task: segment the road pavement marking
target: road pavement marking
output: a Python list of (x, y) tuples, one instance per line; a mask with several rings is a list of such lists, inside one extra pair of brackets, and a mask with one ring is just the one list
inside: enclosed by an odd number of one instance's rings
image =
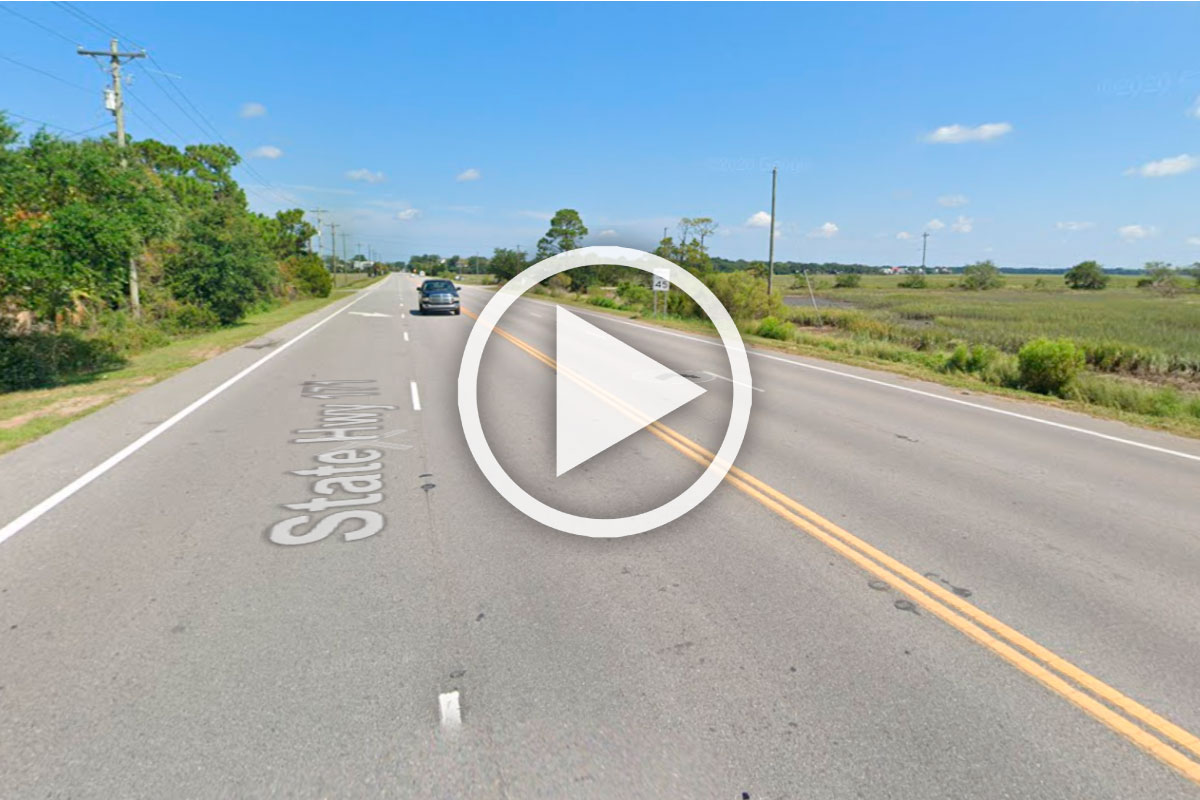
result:
[(461, 725), (461, 718), (460, 695), (458, 690), (439, 694), (439, 714), (442, 728), (448, 730), (457, 730)]
[[(902, 563), (874, 547), (734, 465), (725, 479), (739, 490), (877, 578), (892, 585), (934, 615), (1062, 697), (1196, 783), (1200, 784), (1200, 763), (1174, 748), (1165, 738), (1200, 759), (1200, 738), (1166, 719)], [(660, 422), (653, 422), (646, 430), (704, 467), (715, 457), (710, 451)], [(552, 369), (558, 369), (555, 361), (541, 351), (498, 327), (494, 331)], [(1163, 738), (1159, 739), (1100, 701), (1104, 700)], [(593, 386), (598, 395), (615, 405), (623, 406), (620, 400)]]
[[(703, 372), (713, 377), (721, 379), (736, 385), (746, 385), (720, 374), (705, 369)], [(759, 387), (751, 385), (747, 387), (760, 392), (765, 392), (765, 390)]]
[[(748, 348), (749, 355), (812, 370), (955, 404), (1057, 428), (1114, 442), (1199, 462), (1200, 456), (1128, 439), (1038, 417), (943, 395), (826, 367), (806, 363)], [(698, 337), (667, 330), (614, 317), (610, 315), (584, 311), (579, 313), (586, 314), (655, 333), (681, 338), (715, 347), (722, 347), (721, 343)]]
[(403, 340), (406, 342), (410, 341), (409, 340), (409, 334), (407, 331), (403, 332)]
[(421, 407), (417, 383), (414, 381), (410, 381), (410, 388), (413, 411), (420, 411)]
[(361, 293), (355, 299), (338, 309), (287, 341), (185, 407), (137, 439), (5, 525), (0, 530), (0, 542), (5, 541), (138, 451), (166, 431), (268, 361), (376, 291), (381, 286), (382, 282), (375, 287)]

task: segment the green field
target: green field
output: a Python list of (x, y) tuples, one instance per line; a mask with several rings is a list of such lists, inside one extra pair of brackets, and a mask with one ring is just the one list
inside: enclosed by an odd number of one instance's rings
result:
[(909, 344), (919, 349), (939, 349), (961, 343), (988, 345), (1013, 354), (1026, 342), (1037, 337), (1070, 338), (1086, 350), (1090, 366), (1097, 371), (1133, 376), (1146, 380), (1197, 386), (1200, 382), (1200, 293), (1192, 288), (1170, 297), (1135, 287), (1136, 277), (1118, 275), (1104, 291), (1077, 291), (1064, 288), (1060, 275), (1037, 278), (1033, 276), (1006, 276), (1004, 288), (976, 293), (952, 287), (958, 275), (930, 275), (926, 289), (907, 289), (897, 286), (903, 276), (864, 276), (861, 288), (833, 288), (830, 277), (820, 276), (814, 289), (819, 301), (832, 304), (815, 312), (807, 302), (807, 292), (789, 298), (796, 323), (811, 326), (820, 322), (869, 337)]

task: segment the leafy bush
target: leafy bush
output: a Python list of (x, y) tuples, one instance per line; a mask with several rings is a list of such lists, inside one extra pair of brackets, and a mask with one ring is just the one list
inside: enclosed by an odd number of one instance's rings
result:
[(1071, 386), (1084, 363), (1084, 352), (1068, 339), (1051, 340), (1040, 338), (1026, 343), (1018, 353), (1019, 376), (1022, 387), (1038, 393), (1064, 395)]
[(55, 333), (34, 332), (25, 334), (0, 334), (0, 391), (11, 391), (49, 387), (60, 382), (66, 377), (120, 366), (124, 361), (110, 344), (101, 340), (83, 338), (74, 332)]
[(611, 297), (600, 295), (593, 295), (588, 297), (588, 303), (592, 305), (605, 308), (614, 309), (618, 307), (616, 302)]
[(752, 330), (753, 334), (761, 337), (778, 340), (789, 340), (793, 338), (794, 328), (791, 323), (779, 319), (773, 316), (768, 316), (760, 321)]
[(924, 274), (918, 273), (913, 273), (903, 278), (898, 284), (898, 287), (918, 289), (926, 288), (927, 282)]
[(785, 307), (779, 293), (767, 294), (765, 281), (756, 278), (746, 272), (715, 273), (704, 278), (707, 285), (733, 318), (738, 320), (759, 319), (768, 316), (782, 317), (785, 312)]
[(965, 344), (959, 344), (948, 358), (943, 366), (943, 371), (976, 372), (981, 372), (1000, 356), (1000, 352), (994, 348), (983, 345), (976, 345), (970, 348)]
[(623, 281), (618, 285), (617, 294), (626, 305), (634, 305), (649, 306), (653, 305), (653, 293), (651, 289), (639, 283), (628, 281)]
[[(96, 316), (89, 330), (89, 336), (123, 356), (170, 343), (170, 337), (163, 323), (157, 324), (147, 319), (137, 319), (124, 312), (110, 310)], [(173, 309), (179, 309), (176, 304)]]
[(190, 220), (178, 251), (168, 259), (164, 275), (175, 297), (185, 302), (207, 308), (214, 312), (224, 325), (238, 322), (250, 309), (256, 300), (266, 295), (273, 281), (278, 281), (278, 272), (265, 245), (245, 217), (232, 214), (218, 207)]
[(964, 267), (962, 285), (966, 289), (979, 291), (1000, 288), (1003, 284), (1003, 280), (997, 267), (990, 260), (975, 263)]
[(1184, 281), (1179, 270), (1174, 269), (1171, 265), (1164, 262), (1147, 262), (1144, 267), (1148, 277), (1139, 280), (1136, 285), (1140, 288), (1150, 288), (1164, 296), (1173, 296), (1184, 288)]
[(192, 305), (184, 304), (176, 308), (161, 323), (164, 329), (172, 333), (180, 333), (197, 332), (214, 329), (221, 324), (219, 317), (212, 310)]
[(1072, 289), (1083, 290), (1099, 290), (1105, 288), (1109, 280), (1109, 276), (1105, 274), (1101, 266), (1096, 261), (1084, 261), (1074, 266), (1064, 274), (1064, 282)]
[(834, 288), (858, 288), (861, 284), (861, 275), (857, 273), (844, 272), (837, 275), (834, 284)]
[(321, 258), (315, 254), (303, 254), (291, 256), (281, 262), (281, 268), (291, 284), (304, 294), (313, 297), (327, 297), (331, 293), (333, 285), (332, 277), (322, 262)]

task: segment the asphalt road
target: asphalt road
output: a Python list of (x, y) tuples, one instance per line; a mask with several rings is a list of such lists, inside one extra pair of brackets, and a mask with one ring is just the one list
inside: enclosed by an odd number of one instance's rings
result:
[[(493, 491), (470, 458), (458, 418), (455, 380), (471, 317), (415, 315), (415, 279), (397, 274), (348, 300), (120, 402), (0, 459), (0, 627), (0, 797), (1173, 798), (1200, 796), (1200, 642), (1200, 443), (1085, 417), (812, 360), (753, 353), (754, 412), (734, 476), (690, 514), (650, 534), (608, 541), (567, 536), (530, 522)], [(618, 517), (658, 505), (695, 479), (725, 429), (730, 395), (728, 363), (715, 343), (583, 311), (586, 319), (705, 387), (705, 395), (557, 480), (554, 476), (554, 372), (530, 350), (554, 358), (554, 306), (522, 299), (500, 323), (521, 344), (493, 335), (479, 379), (484, 428), (501, 464), (534, 496), (574, 512)], [(465, 308), (477, 313), (490, 293), (465, 289)], [(271, 538), (313, 538), (310, 544), (276, 545)]]

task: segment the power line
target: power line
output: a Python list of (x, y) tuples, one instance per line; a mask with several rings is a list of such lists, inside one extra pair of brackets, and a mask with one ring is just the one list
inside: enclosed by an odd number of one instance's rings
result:
[(27, 64), (5, 55), (0, 54), (0, 59), (4, 60), (31, 71), (43, 75), (63, 84), (85, 92), (92, 92), (95, 90), (86, 87), (34, 66)]
[(79, 134), (80, 132), (73, 131), (67, 128), (35, 118), (30, 117), (7, 110), (2, 113), (6, 116), (10, 116), (30, 122), (36, 123), (43, 126), (63, 131), (73, 136)]
[(144, 46), (135, 41), (130, 37), (125, 36), (116, 31), (99, 20), (78, 8), (69, 2), (54, 2), (55, 5), (71, 14), (80, 20), (106, 35), (127, 41), (140, 49), (145, 49)]
[[(135, 100), (141, 105), (139, 106), (152, 116), (178, 140), (182, 144), (186, 144), (186, 137), (183, 136), (167, 122), (135, 93), (127, 87), (125, 91)], [(144, 118), (141, 118), (136, 109), (131, 107), (130, 112), (137, 116), (145, 122)]]
[[(178, 85), (168, 71), (164, 69), (152, 54), (148, 54), (148, 59), (164, 76), (170, 86), (184, 103), (194, 112), (195, 116), (182, 106), (155, 76), (153, 72), (141, 65), (141, 70), (151, 81), (204, 136), (213, 136), (222, 144), (234, 149)], [(146, 48), (134, 39), (122, 34), (95, 17), (85, 12), (69, 2), (54, 2), (58, 7), (94, 28), (106, 34), (128, 42), (142, 49)], [(264, 189), (271, 191), (275, 196), (274, 202), (290, 205), (290, 199), (250, 164), (243, 162), (242, 166), (250, 175), (258, 180)], [(272, 201), (247, 186), (247, 190), (261, 199)], [(171, 128), (164, 120), (158, 118), (166, 127)], [(176, 133), (181, 141), (186, 141), (183, 137)]]
[(51, 34), (73, 45), (78, 46), (79, 42), (73, 40), (67, 36), (15, 10), (7, 5), (0, 5), (1, 9)]

